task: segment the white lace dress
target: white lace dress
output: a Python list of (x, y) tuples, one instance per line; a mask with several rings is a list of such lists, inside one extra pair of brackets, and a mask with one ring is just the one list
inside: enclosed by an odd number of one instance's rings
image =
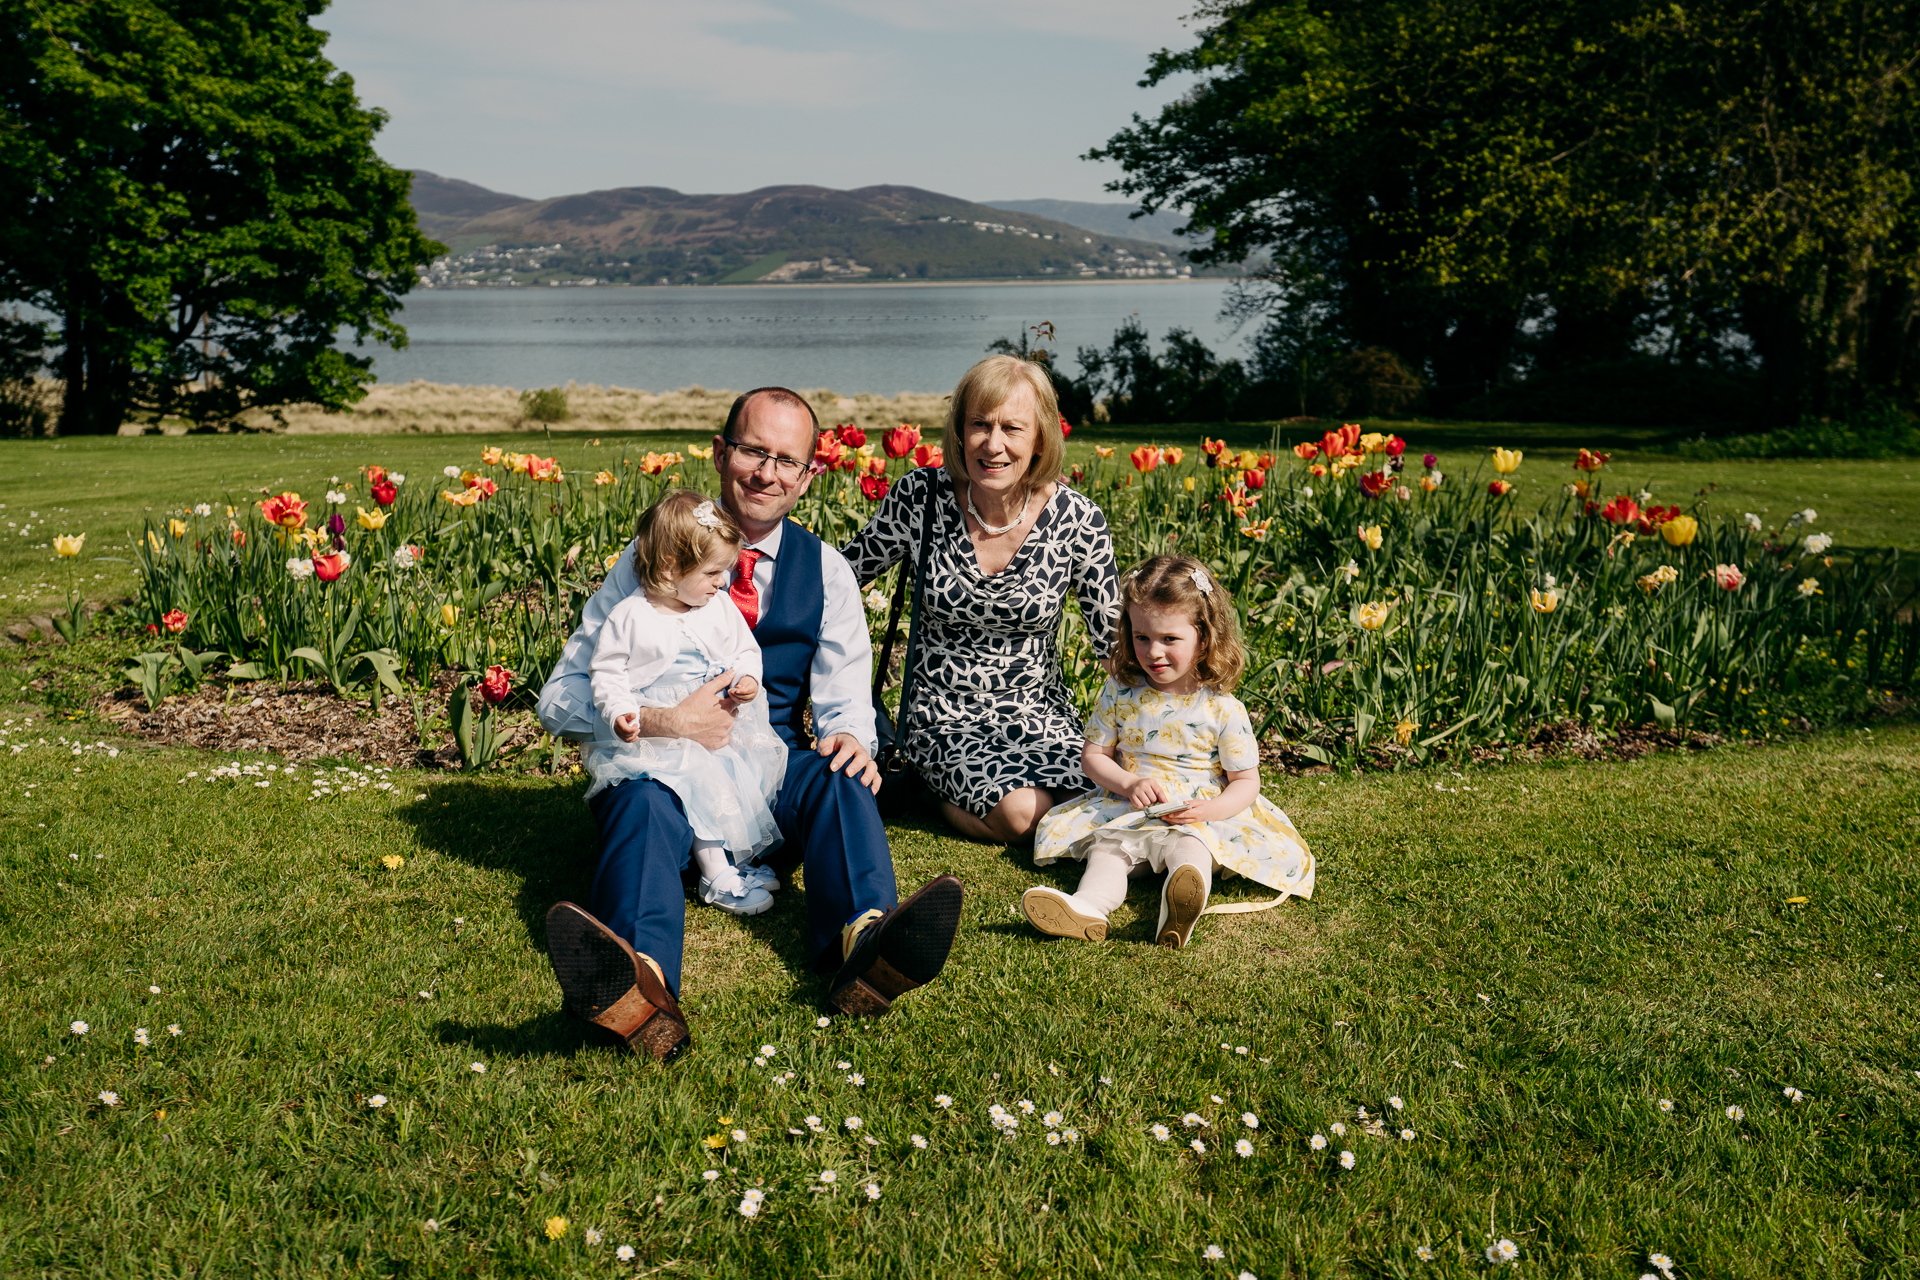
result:
[[(696, 838), (722, 842), (736, 863), (743, 864), (782, 842), (770, 807), (783, 781), (788, 748), (770, 727), (764, 692), (740, 709), (729, 743), (715, 752), (685, 738), (640, 738), (630, 743), (602, 737), (588, 745), (586, 766), (593, 779), (587, 797), (632, 778), (651, 778), (670, 788), (680, 799)], [(761, 653), (737, 608), (725, 593), (716, 594), (704, 607), (675, 615), (658, 610), (638, 591), (615, 606), (598, 636), (590, 671), (594, 701), (607, 723), (641, 708), (677, 706), (704, 683), (729, 670), (762, 682)]]

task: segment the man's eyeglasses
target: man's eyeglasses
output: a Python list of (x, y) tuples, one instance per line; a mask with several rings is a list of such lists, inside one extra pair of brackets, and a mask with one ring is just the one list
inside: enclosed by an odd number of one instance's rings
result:
[(823, 468), (817, 462), (798, 460), (739, 443), (730, 437), (721, 436), (729, 451), (738, 453), (748, 464), (749, 471), (758, 471), (764, 464), (771, 463), (777, 476), (787, 483), (797, 482), (803, 475), (818, 474)]

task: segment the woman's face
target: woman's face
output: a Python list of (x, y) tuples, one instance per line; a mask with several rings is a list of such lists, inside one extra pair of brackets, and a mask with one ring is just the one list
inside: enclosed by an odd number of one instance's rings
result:
[(1038, 444), (1037, 408), (1031, 387), (1019, 386), (1003, 404), (995, 407), (970, 406), (961, 432), (968, 480), (988, 492), (1007, 493), (1018, 489), (1025, 479)]

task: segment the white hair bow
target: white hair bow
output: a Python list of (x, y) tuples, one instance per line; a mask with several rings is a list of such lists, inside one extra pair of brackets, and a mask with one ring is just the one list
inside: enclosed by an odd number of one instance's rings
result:
[(1203, 569), (1196, 568), (1190, 575), (1197, 589), (1204, 595), (1209, 594), (1213, 588), (1212, 582)]
[(698, 524), (709, 529), (719, 527), (721, 522), (714, 503), (710, 500), (702, 503), (694, 510), (693, 517)]

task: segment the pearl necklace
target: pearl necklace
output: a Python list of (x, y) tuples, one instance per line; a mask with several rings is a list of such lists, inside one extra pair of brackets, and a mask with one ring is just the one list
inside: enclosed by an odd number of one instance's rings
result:
[(988, 524), (977, 508), (969, 491), (967, 503), (967, 511), (978, 523), (986, 536), (997, 536), (1008, 532), (1018, 527), (1025, 520), (1030, 504), (1032, 492), (1027, 493), (1020, 512), (1012, 523), (998, 527)]

